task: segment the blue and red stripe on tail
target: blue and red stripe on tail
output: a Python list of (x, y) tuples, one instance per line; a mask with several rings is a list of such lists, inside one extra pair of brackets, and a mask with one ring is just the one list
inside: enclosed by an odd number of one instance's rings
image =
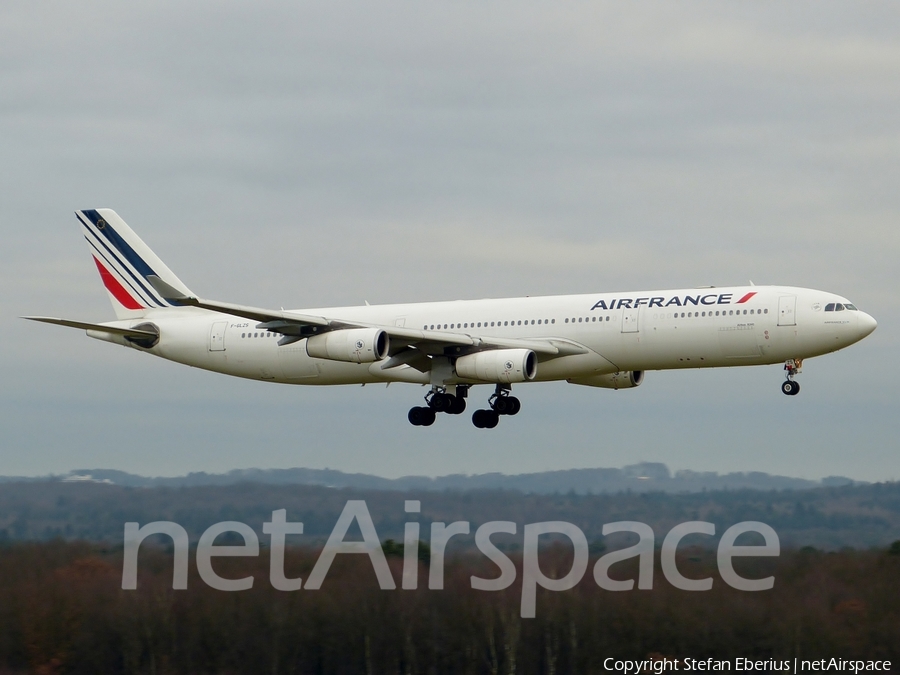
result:
[(75, 211), (104, 285), (119, 319), (141, 316), (150, 309), (178, 306), (179, 302), (165, 299), (156, 291), (148, 280), (148, 276), (156, 276), (185, 295), (193, 295), (180, 280), (115, 212), (110, 209), (85, 210)]

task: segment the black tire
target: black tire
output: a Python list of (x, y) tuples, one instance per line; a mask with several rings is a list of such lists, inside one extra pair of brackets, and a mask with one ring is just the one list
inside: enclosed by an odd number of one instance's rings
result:
[(795, 395), (794, 387), (794, 383), (789, 380), (785, 380), (781, 386), (781, 391), (786, 395)]
[(488, 411), (479, 409), (474, 412), (472, 416), (472, 420), (473, 424), (476, 428), (484, 428), (484, 413)]
[(452, 404), (448, 412), (449, 414), (458, 415), (463, 413), (466, 409), (466, 400), (458, 396), (454, 396)]
[(792, 390), (790, 395), (796, 395), (799, 393), (800, 389), (800, 385), (797, 381), (793, 381), (791, 382), (792, 386)]
[(505, 396), (499, 396), (493, 401), (492, 408), (497, 414), (502, 415), (510, 414), (509, 398)]
[(521, 409), (521, 403), (519, 399), (515, 397), (510, 396), (508, 399), (509, 410), (506, 414), (511, 416), (515, 415), (519, 413)]
[(421, 408), (422, 412), (422, 418), (421, 426), (430, 426), (434, 423), (436, 418), (436, 414), (434, 410), (429, 408)]
[(499, 419), (499, 415), (496, 411), (490, 410), (485, 410), (484, 421), (484, 428), (490, 429), (494, 428), (498, 425)]
[(436, 412), (448, 412), (452, 406), (452, 398), (454, 397), (441, 393), (435, 393), (431, 398), (429, 404), (431, 409)]
[(411, 424), (415, 426), (421, 426), (423, 422), (423, 417), (422, 412), (425, 408), (418, 407), (414, 407), (409, 410), (408, 419)]

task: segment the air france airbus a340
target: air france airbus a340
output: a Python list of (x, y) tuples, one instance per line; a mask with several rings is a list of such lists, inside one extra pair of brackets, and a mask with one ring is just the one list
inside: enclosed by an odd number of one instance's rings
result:
[(646, 370), (724, 367), (785, 363), (786, 378), (780, 387), (787, 396), (799, 393), (798, 375), (803, 359), (837, 351), (862, 339), (876, 329), (876, 321), (840, 295), (804, 288), (771, 286), (713, 287), (672, 290), (291, 310), (270, 310), (197, 298), (112, 209), (76, 211), (101, 278), (119, 320), (98, 324), (47, 317), (23, 317), (87, 330), (87, 335), (192, 366), (239, 377), (291, 384), (324, 385), (404, 382), (430, 386), (423, 406), (412, 407), (407, 417), (414, 426), (430, 426), (438, 413), (461, 414), (471, 386), (494, 385), (487, 408), (476, 410), (471, 419), (477, 428), (495, 428), (501, 415), (516, 415), (522, 405), (511, 393), (512, 384), (559, 380), (595, 387), (622, 389), (640, 386)]

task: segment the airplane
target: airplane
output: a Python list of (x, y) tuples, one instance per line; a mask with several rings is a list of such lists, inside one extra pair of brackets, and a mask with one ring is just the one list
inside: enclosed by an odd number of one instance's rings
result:
[(116, 321), (94, 323), (39, 316), (21, 318), (86, 330), (86, 335), (194, 367), (245, 378), (286, 384), (329, 385), (403, 382), (429, 386), (424, 405), (410, 408), (407, 419), (415, 426), (432, 426), (438, 413), (463, 414), (471, 386), (494, 385), (487, 407), (476, 410), (471, 419), (476, 428), (495, 428), (501, 416), (517, 415), (522, 403), (511, 393), (513, 384), (553, 381), (617, 390), (639, 387), (647, 370), (730, 367), (784, 363), (783, 393), (792, 396), (799, 392), (798, 375), (805, 359), (837, 351), (863, 339), (877, 328), (875, 319), (841, 296), (812, 289), (784, 286), (705, 287), (668, 290), (305, 309), (301, 310), (267, 309), (202, 299), (192, 292), (112, 209), (76, 210), (81, 228), (116, 314)]

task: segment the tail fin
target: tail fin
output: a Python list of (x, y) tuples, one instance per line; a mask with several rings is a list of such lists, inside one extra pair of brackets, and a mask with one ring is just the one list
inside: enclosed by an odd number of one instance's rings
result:
[(128, 319), (142, 316), (150, 309), (180, 305), (178, 301), (164, 299), (148, 280), (148, 276), (156, 276), (186, 296), (194, 295), (113, 210), (109, 209), (75, 211), (104, 285), (108, 292), (118, 319)]

